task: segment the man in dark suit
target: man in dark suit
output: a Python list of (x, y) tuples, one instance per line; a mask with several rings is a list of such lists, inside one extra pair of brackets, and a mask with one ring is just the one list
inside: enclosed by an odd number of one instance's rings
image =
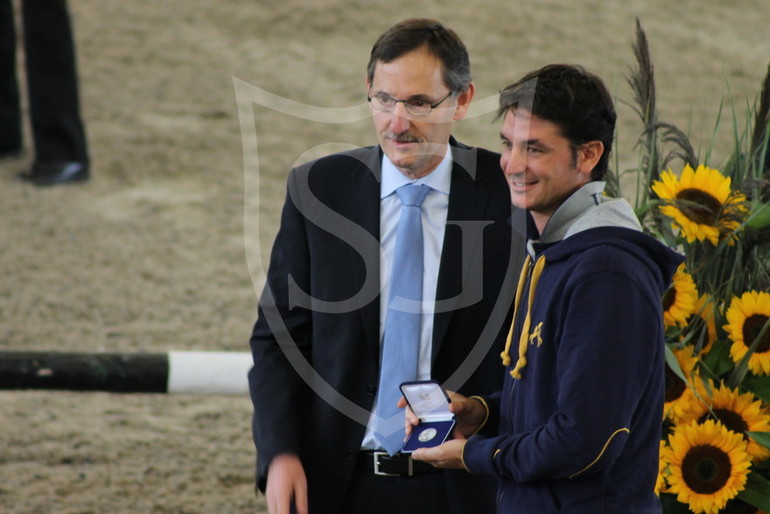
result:
[[(84, 127), (80, 116), (75, 51), (66, 0), (21, 0), (21, 6), (28, 96), (35, 157), (30, 171), (20, 177), (39, 186), (45, 186), (89, 180), (89, 163)], [(16, 75), (16, 34), (11, 0), (0, 0), (0, 158), (19, 155), (22, 148), (22, 129), (19, 90)]]
[(257, 483), (266, 492), (270, 513), (470, 513), (494, 512), (494, 484), (461, 471), (437, 471), (429, 466), (420, 466), (405, 453), (388, 454), (378, 430), (378, 397), (398, 389), (381, 370), (389, 316), (388, 292), (399, 269), (392, 269), (397, 228), (403, 208), (397, 194), (400, 187), (417, 184), (430, 188), (421, 208), (424, 247), (420, 336), (414, 341), (417, 372), (413, 379), (435, 379), (451, 390), (489, 392), (500, 388), (499, 353), (503, 347), (521, 246), (510, 227), (511, 206), (496, 153), (463, 145), (450, 136), (452, 124), (465, 116), (474, 94), (466, 48), (455, 33), (434, 20), (414, 19), (399, 23), (381, 35), (372, 50), (367, 73), (367, 90), (379, 145), (331, 155), (293, 169), (251, 343), (255, 366), (248, 375), (254, 408), (253, 433), (257, 451)]

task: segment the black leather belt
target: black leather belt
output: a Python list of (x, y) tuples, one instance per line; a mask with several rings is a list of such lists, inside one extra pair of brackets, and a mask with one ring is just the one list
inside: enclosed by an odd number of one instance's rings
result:
[(386, 476), (412, 476), (421, 474), (441, 472), (441, 470), (425, 462), (413, 460), (410, 455), (401, 453), (391, 456), (386, 452), (382, 451), (362, 450), (359, 455), (359, 465), (372, 471), (375, 475)]

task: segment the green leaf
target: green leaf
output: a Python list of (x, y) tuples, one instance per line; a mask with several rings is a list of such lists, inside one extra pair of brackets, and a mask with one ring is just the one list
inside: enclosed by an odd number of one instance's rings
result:
[(743, 379), (742, 388), (755, 394), (766, 403), (770, 402), (770, 376), (764, 375), (760, 376), (748, 375)]
[(686, 383), (687, 381), (676, 357), (669, 345), (665, 345), (665, 360), (670, 369), (684, 382)]
[(730, 349), (730, 344), (723, 340), (717, 340), (712, 348), (702, 360), (703, 365), (707, 368), (714, 379), (728, 372), (734, 365), (729, 353)]
[(747, 431), (746, 433), (749, 437), (762, 446), (766, 448), (770, 448), (770, 432)]
[(765, 511), (770, 510), (770, 483), (766, 479), (756, 472), (751, 472), (748, 477), (745, 489), (738, 493), (737, 498), (758, 508)]
[(746, 222), (746, 226), (755, 230), (759, 230), (770, 226), (770, 204), (762, 204), (755, 208)]

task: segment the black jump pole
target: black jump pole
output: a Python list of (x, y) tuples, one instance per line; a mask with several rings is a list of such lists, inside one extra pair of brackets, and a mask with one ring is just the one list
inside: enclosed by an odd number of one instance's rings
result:
[(0, 357), (0, 389), (32, 389), (86, 391), (104, 391), (126, 393), (167, 393), (169, 367), (167, 354), (70, 353), (52, 352), (1, 352)]
[(113, 353), (86, 353), (27, 351), (0, 351), (0, 390), (44, 390), (99, 391), (124, 393), (242, 394), (248, 391), (246, 376), (252, 362), (250, 353), (224, 352)]

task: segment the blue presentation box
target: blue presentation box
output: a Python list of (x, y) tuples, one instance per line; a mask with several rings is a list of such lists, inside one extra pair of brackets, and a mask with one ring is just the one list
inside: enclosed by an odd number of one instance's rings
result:
[(420, 418), (420, 423), (413, 428), (401, 451), (405, 453), (410, 453), (420, 448), (432, 447), (440, 445), (448, 439), (455, 424), (454, 417), (449, 408), (450, 399), (439, 383), (435, 381), (417, 381), (402, 383), (400, 387), (403, 395), (412, 410)]

